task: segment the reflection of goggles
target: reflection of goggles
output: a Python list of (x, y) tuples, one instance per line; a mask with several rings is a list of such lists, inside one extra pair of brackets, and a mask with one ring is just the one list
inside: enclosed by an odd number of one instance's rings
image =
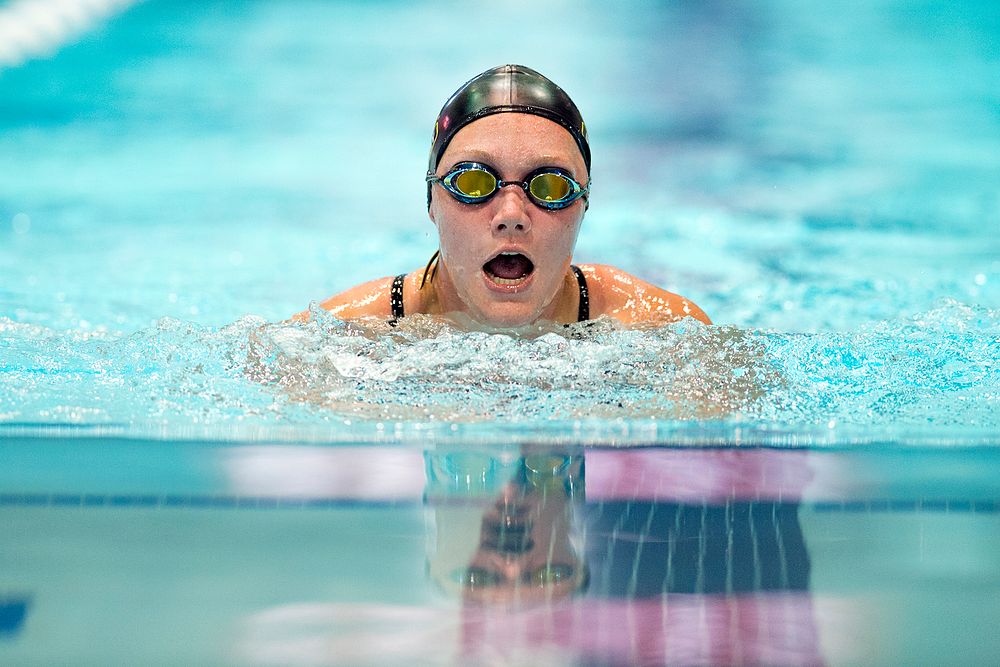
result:
[(455, 451), (444, 453), (425, 452), (427, 483), (424, 499), (448, 497), (492, 497), (500, 491), (504, 485), (511, 483), (522, 483), (537, 488), (563, 488), (569, 497), (582, 493), (583, 457), (578, 455), (538, 452), (519, 456), (509, 452), (494, 455), (481, 451)]
[(474, 162), (463, 162), (454, 166), (448, 173), (441, 177), (429, 172), (425, 180), (429, 183), (438, 183), (458, 201), (468, 204), (477, 204), (487, 201), (503, 187), (514, 185), (521, 187), (537, 206), (549, 210), (566, 208), (579, 198), (588, 194), (590, 184), (582, 186), (563, 170), (555, 167), (543, 167), (528, 174), (523, 181), (502, 181), (493, 169), (483, 164)]

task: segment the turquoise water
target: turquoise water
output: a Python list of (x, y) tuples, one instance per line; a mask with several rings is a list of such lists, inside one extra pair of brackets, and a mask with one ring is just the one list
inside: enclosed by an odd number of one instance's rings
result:
[[(529, 3), (478, 6), (417, 2), (54, 2), (35, 15), (21, 2), (0, 2), (0, 526), (0, 663), (523, 664), (804, 664), (979, 664), (995, 662), (999, 488), (995, 476), (1000, 415), (1000, 11), (991, 3), (850, 2), (804, 8), (794, 2), (554, 4), (559, 21), (538, 21)], [(609, 321), (572, 331), (540, 327), (514, 336), (462, 331), (419, 316), (392, 330), (380, 323), (345, 324), (318, 312), (310, 325), (282, 324), (289, 315), (363, 279), (421, 267), (436, 247), (421, 183), (433, 116), (459, 82), (500, 62), (521, 62), (553, 77), (579, 102), (592, 137), (595, 186), (575, 260), (614, 264), (692, 298), (717, 322), (628, 331)], [(456, 572), (497, 503), (553, 521), (558, 528), (532, 544), (570, 549), (587, 585), (527, 606), (474, 605), (454, 594)], [(538, 453), (569, 461), (554, 487), (525, 484)], [(491, 538), (495, 551), (525, 544)]]
[[(99, 19), (53, 54), (0, 70), (0, 334), (4, 349), (0, 420), (7, 423), (114, 427), (119, 432), (179, 434), (201, 424), (211, 435), (322, 430), (333, 438), (380, 437), (367, 423), (511, 423), (563, 433), (581, 418), (600, 440), (609, 422), (653, 419), (670, 433), (692, 420), (790, 430), (824, 442), (829, 427), (853, 430), (833, 439), (919, 437), (939, 441), (991, 441), (997, 427), (1000, 236), (997, 12), (989, 2), (950, 7), (860, 3), (851, 10), (800, 11), (774, 3), (735, 8), (714, 5), (608, 10), (596, 6), (568, 15), (558, 31), (511, 15), (486, 21), (496, 29), (474, 37), (459, 27), (493, 13), (409, 3), (148, 3)], [(423, 329), (368, 344), (333, 324), (292, 331), (273, 324), (263, 334), (267, 365), (305, 364), (290, 393), (245, 367), (250, 332), (365, 278), (415, 268), (434, 251), (433, 228), (424, 217), (421, 178), (430, 121), (457, 80), (504, 60), (522, 61), (551, 75), (577, 98), (593, 134), (595, 193), (575, 258), (616, 264), (696, 300), (721, 327), (688, 337), (688, 322), (658, 333), (613, 332), (609, 326), (580, 340), (517, 340)], [(332, 373), (312, 363), (316, 355), (353, 358), (364, 356)], [(302, 336), (309, 349), (273, 343)], [(393, 188), (369, 176), (389, 170)]]

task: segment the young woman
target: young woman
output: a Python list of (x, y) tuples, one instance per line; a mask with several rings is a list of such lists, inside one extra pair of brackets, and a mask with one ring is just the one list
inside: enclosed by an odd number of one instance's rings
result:
[[(570, 263), (588, 201), (591, 156), (584, 122), (575, 104), (563, 90), (538, 72), (516, 64), (492, 68), (464, 84), (444, 105), (435, 125), (427, 176), (429, 218), (438, 229), (439, 249), (425, 268), (360, 284), (324, 301), (321, 305), (339, 319), (374, 317), (395, 320), (413, 313), (438, 315), (493, 328), (519, 327), (542, 321), (567, 323), (609, 316), (626, 323), (667, 323), (689, 316), (710, 324), (704, 312), (689, 300), (659, 288), (612, 266)], [(308, 310), (295, 317), (308, 320)]]

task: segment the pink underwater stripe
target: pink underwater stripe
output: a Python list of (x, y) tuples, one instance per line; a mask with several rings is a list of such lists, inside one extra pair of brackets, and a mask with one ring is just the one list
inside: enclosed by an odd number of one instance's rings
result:
[(648, 666), (671, 665), (823, 665), (816, 618), (826, 612), (824, 629), (836, 641), (852, 641), (830, 620), (863, 618), (863, 609), (854, 600), (814, 599), (809, 594), (784, 592), (737, 596), (673, 594), (663, 598), (625, 599), (574, 598), (527, 608), (498, 606), (404, 605), (359, 603), (295, 604), (266, 609), (247, 618), (234, 650), (234, 661), (261, 664), (355, 664), (500, 665), (591, 664)]
[(801, 499), (805, 488), (814, 479), (814, 460), (807, 451), (756, 449), (746, 450), (724, 449), (639, 449), (626, 451), (610, 450), (595, 450), (586, 452), (586, 492), (588, 500), (637, 500), (711, 503), (732, 500), (754, 500), (759, 499), (797, 501)]
[[(794, 502), (801, 500), (807, 486), (814, 497), (838, 498), (852, 497), (838, 469), (840, 464), (836, 455), (794, 450), (751, 449), (594, 449), (585, 451), (585, 485), (587, 501), (624, 500), (701, 503), (716, 503), (735, 500), (778, 500)], [(426, 483), (423, 453), (417, 449), (389, 447), (246, 446), (231, 449), (224, 464), (232, 491), (239, 495), (327, 498), (331, 497), (378, 501), (421, 501)]]
[(463, 610), (462, 656), (473, 664), (483, 661), (507, 664), (526, 655), (560, 656), (572, 662), (624, 665), (733, 665), (742, 664), (823, 665), (811, 598), (807, 593), (780, 593), (732, 597), (684, 595), (630, 601), (622, 600), (581, 599), (553, 606), (519, 611), (486, 607), (468, 607)]

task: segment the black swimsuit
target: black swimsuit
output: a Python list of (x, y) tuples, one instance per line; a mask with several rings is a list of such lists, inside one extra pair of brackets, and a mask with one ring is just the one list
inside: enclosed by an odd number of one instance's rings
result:
[[(390, 291), (390, 298), (392, 317), (390, 324), (394, 325), (398, 319), (404, 317), (403, 295), (404, 281), (407, 274), (399, 274), (394, 279)], [(571, 269), (575, 275), (579, 288), (579, 295), (578, 322), (582, 322), (590, 319), (589, 312), (589, 294), (585, 277), (579, 267), (571, 265)]]

